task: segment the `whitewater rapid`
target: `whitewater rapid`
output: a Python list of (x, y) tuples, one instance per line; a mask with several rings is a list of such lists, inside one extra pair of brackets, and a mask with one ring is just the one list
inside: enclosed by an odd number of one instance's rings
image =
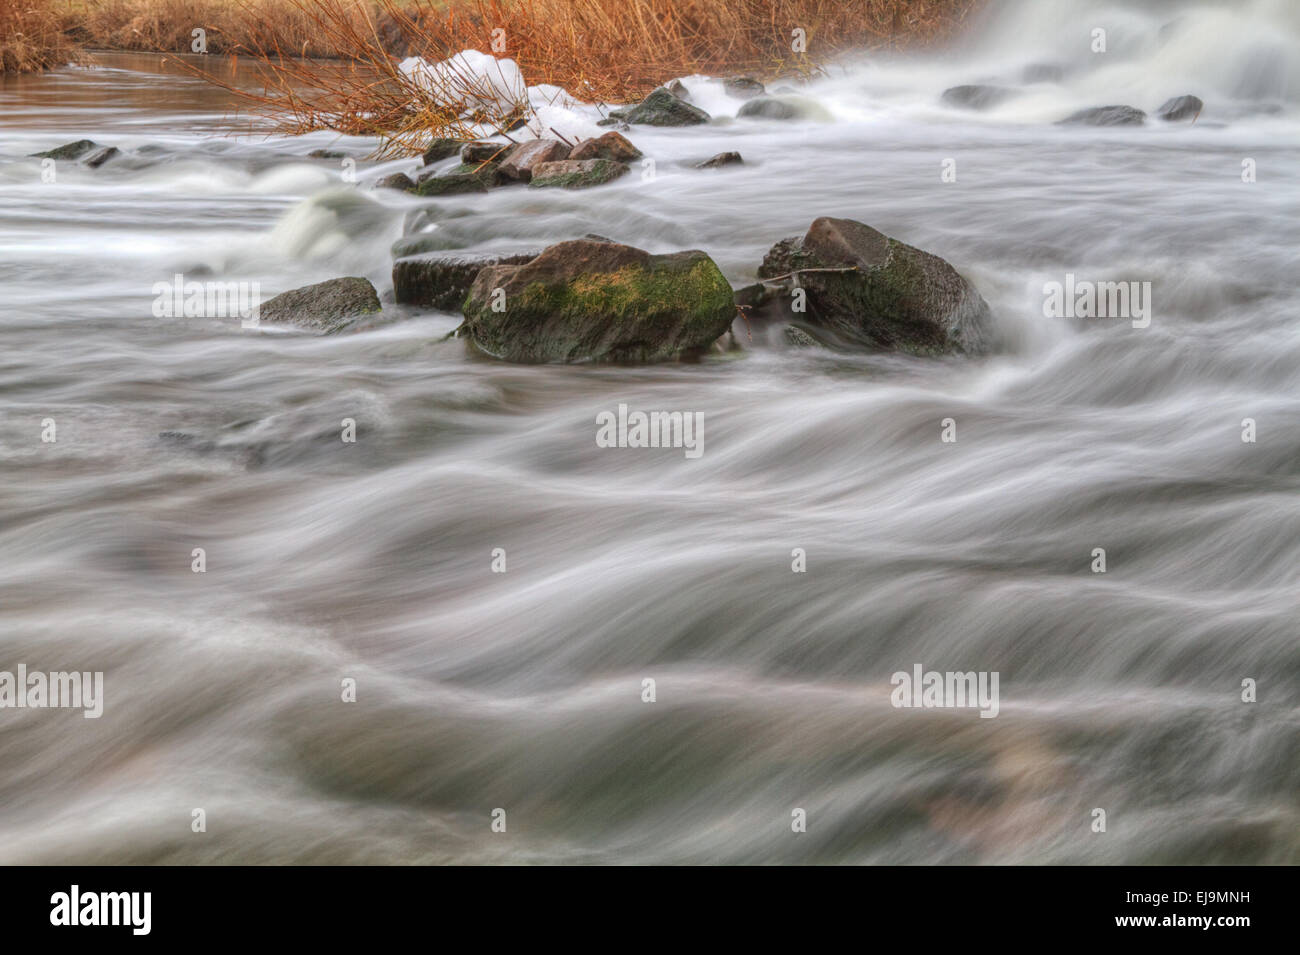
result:
[[(957, 52), (934, 58), (855, 57), (801, 90), (830, 114), (823, 123), (744, 122), (716, 79), (682, 78), (715, 125), (627, 131), (655, 169), (582, 194), (508, 189), (439, 201), (438, 233), (454, 249), (528, 247), (594, 232), (656, 252), (704, 248), (736, 286), (749, 282), (768, 247), (822, 215), (848, 216), (947, 259), (976, 285), (997, 318), (998, 351), (983, 360), (942, 360), (790, 349), (775, 330), (756, 329), (738, 357), (659, 367), (524, 367), (477, 358), (445, 336), (459, 316), (415, 310), (372, 332), (327, 338), (244, 329), (236, 319), (152, 317), (152, 285), (176, 275), (259, 282), (265, 295), (340, 275), (363, 275), (388, 292), (391, 246), (422, 201), (367, 186), (415, 161), (366, 162), (374, 143), (320, 133), (295, 139), (246, 135), (217, 92), (139, 56), (0, 86), (0, 667), (104, 672), (104, 713), (0, 709), (0, 862), (858, 862), (1293, 863), (1300, 859), (1300, 326), (1297, 8), (1292, 3), (1073, 5), (1054, 1), (996, 7)], [(1151, 326), (1047, 318), (1043, 287), (1066, 278), (1151, 282)], [(999, 715), (891, 706), (891, 675), (914, 668), (999, 673)], [(598, 447), (597, 418), (619, 407), (702, 414), (705, 452)], [(1206, 101), (1198, 122), (1102, 130), (1054, 125), (1076, 108), (1117, 103), (1147, 110), (1185, 92)], [(27, 154), (82, 137), (121, 147), (125, 156), (94, 171), (63, 163), (53, 184)], [(957, 111), (939, 102), (948, 85), (988, 82), (1019, 92), (990, 112)], [(351, 152), (360, 182), (344, 182), (342, 162), (305, 157), (320, 147)], [(742, 153), (744, 167), (702, 172), (692, 164), (727, 149)], [(1023, 83), (1024, 68), (1056, 63), (1061, 81)], [(592, 111), (573, 105), (551, 119), (584, 129)], [(1089, 51), (1094, 28), (1107, 29), (1108, 53)], [(343, 419), (357, 422), (357, 442), (339, 441)], [(792, 810), (806, 810), (807, 832), (791, 832)]]

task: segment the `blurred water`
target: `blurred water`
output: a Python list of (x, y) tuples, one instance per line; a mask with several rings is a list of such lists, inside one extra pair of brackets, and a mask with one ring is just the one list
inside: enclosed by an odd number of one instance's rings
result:
[[(153, 284), (173, 276), (260, 281), (264, 295), (346, 273), (389, 287), (388, 247), (419, 200), (367, 190), (370, 179), (413, 163), (359, 164), (360, 185), (341, 182), (341, 162), (304, 158), (313, 147), (368, 153), (369, 141), (239, 136), (224, 95), (138, 56), (0, 85), (0, 668), (104, 670), (107, 701), (99, 721), (68, 710), (0, 710), (0, 862), (903, 862), (1274, 863), (1300, 860), (1300, 579), (1300, 330), (1295, 309), (1300, 239), (1295, 7), (1259, 4), (1023, 5), (998, 9), (960, 56), (852, 62), (805, 90), (833, 115), (827, 123), (736, 122), (628, 134), (655, 162), (655, 174), (578, 195), (509, 190), (437, 203), (441, 236), (464, 249), (541, 244), (594, 232), (656, 251), (705, 248), (736, 285), (750, 280), (767, 247), (822, 214), (849, 216), (947, 258), (977, 285), (997, 316), (1001, 348), (986, 360), (931, 360), (793, 350), (759, 327), (741, 357), (655, 368), (519, 367), (476, 358), (443, 337), (458, 317), (429, 312), (359, 335), (325, 338), (242, 330), (237, 319), (152, 317)], [(1043, 285), (1066, 277), (1152, 282), (1152, 326), (1044, 318)], [(892, 708), (889, 676), (914, 666), (1001, 673), (1001, 713)], [(705, 452), (597, 448), (595, 415), (617, 407), (704, 412)], [(1051, 125), (1077, 107), (1125, 102), (1147, 110), (1183, 92), (1207, 101), (1198, 123), (1100, 131)], [(84, 135), (127, 153), (96, 171), (61, 162), (53, 184), (27, 154)], [(985, 115), (940, 106), (945, 86), (994, 80), (1023, 94)], [(685, 78), (697, 100), (719, 117), (739, 109), (711, 80)], [(1061, 83), (1019, 84), (1019, 70), (1035, 61), (1068, 65)], [(739, 149), (745, 166), (703, 173), (690, 162)], [(1085, 52), (1094, 26), (1108, 27), (1109, 60)], [(1240, 702), (1244, 678), (1259, 681), (1259, 703)], [(807, 810), (808, 832), (791, 833), (791, 809)], [(1094, 807), (1107, 810), (1107, 833), (1089, 831)], [(206, 809), (207, 833), (190, 832), (192, 809)], [(358, 702), (340, 701), (342, 679), (357, 680)], [(1095, 547), (1107, 550), (1107, 574), (1090, 572)], [(358, 442), (340, 441), (342, 419), (356, 419)], [(194, 547), (206, 549), (207, 573), (190, 572)], [(957, 443), (940, 442), (942, 419), (956, 420)], [(807, 573), (791, 573), (792, 549), (807, 551)], [(506, 834), (488, 827), (496, 807), (508, 812)], [(1240, 440), (1245, 417), (1257, 421), (1257, 443)], [(1256, 160), (1258, 182), (1241, 182), (1244, 158)]]

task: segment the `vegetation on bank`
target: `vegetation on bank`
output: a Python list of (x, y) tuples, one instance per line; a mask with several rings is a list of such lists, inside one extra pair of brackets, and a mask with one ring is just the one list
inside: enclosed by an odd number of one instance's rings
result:
[(38, 37), (41, 50), (5, 58), (5, 69), (40, 69), (66, 61), (73, 52), (70, 37), (85, 48), (190, 53), (196, 29), (202, 29), (207, 52), (241, 54), (259, 65), (264, 83), (260, 93), (228, 86), (252, 111), (271, 118), (279, 131), (292, 134), (321, 129), (381, 137), (389, 155), (420, 151), (431, 135), (468, 138), (485, 127), (508, 130), (529, 118), (526, 96), (501, 94), (503, 83), (457, 63), (432, 85), (399, 70), (400, 58), (415, 54), (434, 64), (468, 48), (515, 60), (528, 84), (552, 83), (589, 102), (633, 102), (673, 77), (695, 73), (767, 77), (813, 75), (847, 50), (926, 46), (953, 36), (980, 0), (14, 0), (0, 17), (18, 22), (0, 36)]
[(34, 72), (62, 66), (78, 58), (77, 45), (67, 33), (62, 5), (50, 0), (3, 0), (0, 4), (0, 73)]

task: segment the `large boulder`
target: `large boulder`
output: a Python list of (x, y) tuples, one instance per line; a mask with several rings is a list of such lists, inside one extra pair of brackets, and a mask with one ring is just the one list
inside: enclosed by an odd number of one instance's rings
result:
[(1146, 112), (1133, 107), (1121, 105), (1096, 107), (1080, 110), (1059, 121), (1057, 125), (1125, 126), (1130, 125), (1141, 125), (1145, 122)]
[(521, 253), (431, 253), (408, 256), (395, 261), (392, 274), (395, 300), (399, 303), (434, 308), (446, 311), (459, 311), (474, 280), (483, 268), (493, 265), (517, 265), (532, 261), (538, 253), (534, 251)]
[(341, 331), (356, 320), (380, 311), (381, 305), (373, 285), (363, 277), (343, 277), (284, 292), (261, 304), (258, 311), (259, 323), (284, 324), (329, 334)]
[(522, 143), (514, 147), (504, 158), (500, 166), (500, 173), (507, 178), (523, 182), (529, 182), (536, 166), (543, 163), (566, 160), (570, 154), (570, 147), (560, 141), (551, 139), (537, 139)]
[(660, 87), (654, 91), (639, 104), (625, 110), (611, 111), (611, 117), (624, 120), (629, 123), (658, 126), (682, 126), (703, 124), (709, 122), (710, 118), (709, 114), (677, 97), (666, 88)]
[(630, 167), (623, 163), (605, 159), (569, 160), (541, 163), (534, 168), (530, 186), (534, 187), (585, 188), (607, 183), (629, 172)]
[(969, 282), (943, 259), (893, 239), (862, 223), (852, 220), (823, 217), (814, 221), (804, 237), (787, 238), (773, 246), (758, 271), (759, 277), (804, 290), (805, 311), (786, 315), (843, 345), (894, 349), (915, 354), (978, 353), (987, 350), (991, 337), (991, 317), (987, 304)]
[(1203, 101), (1194, 95), (1184, 95), (1168, 99), (1156, 111), (1157, 117), (1165, 121), (1179, 121), (1187, 119), (1195, 120), (1204, 107)]
[(614, 242), (583, 239), (558, 243), (524, 265), (498, 265), (484, 268), (475, 279), (463, 309), (466, 321), (461, 331), (479, 349), (492, 356), (515, 362), (626, 361), (639, 362), (664, 361), (705, 351), (728, 330), (735, 313), (732, 289), (710, 256), (698, 250), (656, 255)]

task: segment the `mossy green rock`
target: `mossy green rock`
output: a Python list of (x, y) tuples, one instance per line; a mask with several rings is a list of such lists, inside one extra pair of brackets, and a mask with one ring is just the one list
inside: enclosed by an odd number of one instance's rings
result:
[(701, 353), (727, 331), (735, 313), (731, 287), (709, 255), (697, 250), (657, 255), (616, 243), (583, 239), (559, 243), (526, 264), (490, 266), (478, 273), (463, 308), (466, 320), (461, 332), (480, 350), (495, 357), (516, 362), (565, 362), (588, 361), (655, 362)]
[(476, 164), (461, 164), (441, 175), (425, 174), (418, 178), (415, 193), (424, 196), (434, 196), (481, 192), (486, 192), (501, 181), (498, 164), (491, 162)]
[(629, 123), (636, 124), (673, 127), (703, 124), (709, 122), (711, 117), (704, 111), (680, 99), (663, 86), (654, 91), (639, 104), (626, 110), (611, 112), (612, 117), (624, 119)]
[(531, 187), (544, 188), (550, 187), (563, 188), (585, 188), (603, 184), (620, 177), (630, 171), (630, 167), (624, 163), (606, 159), (577, 160), (567, 159), (560, 161), (541, 163), (532, 169)]
[(805, 236), (781, 240), (769, 251), (757, 274), (803, 291), (806, 309), (788, 316), (842, 345), (900, 350), (914, 354), (979, 353), (987, 350), (992, 337), (992, 319), (986, 302), (966, 279), (941, 258), (895, 240), (855, 220), (822, 217), (814, 221)]
[(88, 138), (65, 144), (50, 150), (31, 154), (35, 158), (50, 158), (56, 160), (75, 160), (94, 150), (104, 148)]

